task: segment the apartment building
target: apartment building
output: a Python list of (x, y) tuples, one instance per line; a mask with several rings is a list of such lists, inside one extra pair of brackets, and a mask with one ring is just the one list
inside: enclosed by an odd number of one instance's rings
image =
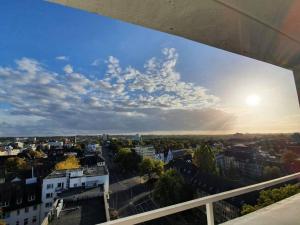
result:
[(109, 189), (109, 174), (107, 168), (104, 166), (94, 166), (94, 167), (74, 169), (68, 170), (55, 170), (50, 174), (43, 180), (42, 189), (42, 196), (41, 217), (45, 217), (51, 209), (56, 199), (58, 199), (60, 194), (68, 190), (85, 189), (96, 187), (99, 187), (103, 193), (108, 193)]
[(11, 182), (0, 184), (0, 208), (2, 208), (2, 219), (5, 221), (6, 225), (37, 225), (41, 223), (40, 213), (41, 199), (41, 193), (40, 184), (23, 181), (18, 181), (16, 182)]

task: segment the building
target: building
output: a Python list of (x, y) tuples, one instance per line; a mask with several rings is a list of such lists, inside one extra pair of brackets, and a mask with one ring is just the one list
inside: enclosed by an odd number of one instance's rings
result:
[(101, 152), (102, 148), (99, 144), (88, 144), (86, 149), (88, 150), (86, 151), (94, 152), (99, 151), (97, 152)]
[(138, 141), (139, 143), (142, 139), (141, 135), (139, 134), (135, 134), (132, 138), (133, 141)]
[[(198, 198), (204, 197), (210, 195), (226, 191), (236, 188), (240, 187), (240, 184), (236, 182), (228, 180), (222, 177), (212, 174), (206, 173), (199, 171), (196, 166), (181, 159), (176, 159), (167, 164), (166, 169), (174, 169), (182, 175), (185, 180), (194, 190)], [(228, 220), (238, 217), (240, 214), (240, 210), (243, 204), (254, 204), (258, 196), (258, 192), (254, 192), (243, 196), (216, 202), (214, 205), (214, 209), (216, 222), (221, 223)]]
[(107, 168), (104, 166), (96, 166), (88, 168), (83, 168), (67, 170), (56, 170), (43, 179), (42, 190), (42, 198), (41, 217), (45, 217), (51, 209), (54, 203), (59, 197), (59, 195), (67, 191), (79, 189), (87, 189), (95, 187), (100, 187), (103, 193), (108, 193), (109, 189), (109, 174)]
[[(237, 144), (226, 149), (221, 153), (216, 156), (216, 162), (218, 167), (219, 167), (223, 174), (230, 173), (230, 171), (237, 171), (243, 176), (254, 179), (261, 178), (263, 174), (264, 165), (258, 155), (255, 149), (243, 144)], [(233, 176), (233, 174), (230, 175)]]
[(49, 148), (63, 148), (64, 143), (60, 141), (50, 141), (49, 143), (48, 141)]
[(43, 220), (42, 225), (50, 224), (51, 225), (93, 225), (102, 223), (107, 221), (111, 218), (109, 216), (108, 205), (107, 200), (105, 195), (101, 194), (97, 188), (95, 188), (90, 191), (85, 191), (78, 194), (72, 196), (71, 198), (67, 197), (61, 198), (63, 199), (56, 200), (51, 210), (48, 214)]
[(40, 184), (36, 183), (30, 183), (23, 181), (15, 181), (17, 182), (12, 182), (0, 184), (0, 206), (3, 212), (2, 214), (2, 218), (6, 223), (8, 225), (37, 225), (41, 224), (40, 209), (41, 198), (41, 193)]
[(139, 155), (144, 158), (146, 157), (155, 158), (155, 148), (152, 146), (138, 146), (134, 148), (135, 152)]
[(192, 156), (190, 152), (191, 151), (193, 150), (189, 149), (184, 149), (172, 150), (170, 148), (168, 152), (159, 153), (155, 154), (155, 159), (160, 160), (167, 164), (168, 163), (174, 159), (182, 159), (188, 162), (191, 162), (192, 160)]

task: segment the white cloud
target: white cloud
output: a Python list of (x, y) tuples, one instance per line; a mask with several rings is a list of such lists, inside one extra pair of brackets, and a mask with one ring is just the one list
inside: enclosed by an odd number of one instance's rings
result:
[[(164, 49), (162, 59), (153, 58), (145, 63), (144, 71), (131, 67), (121, 68), (118, 58), (110, 56), (107, 61), (107, 70), (102, 79), (98, 79), (94, 77), (75, 72), (70, 64), (66, 65), (63, 69), (67, 76), (47, 70), (45, 66), (33, 59), (23, 58), (16, 61), (16, 67), (0, 67), (0, 103), (10, 104), (9, 115), (16, 116), (41, 118), (30, 123), (20, 125), (14, 124), (6, 124), (0, 128), (0, 134), (6, 129), (10, 133), (22, 131), (33, 134), (43, 127), (48, 127), (43, 132), (57, 133), (72, 132), (78, 133), (91, 132), (97, 132), (101, 130), (112, 131), (144, 131), (183, 129), (200, 129), (205, 124), (208, 130), (211, 123), (215, 128), (215, 123), (205, 121), (205, 118), (210, 118), (213, 111), (225, 119), (216, 123), (221, 127), (225, 126), (226, 119), (231, 120), (231, 116), (219, 110), (209, 111), (208, 109), (218, 104), (218, 97), (208, 93), (206, 88), (195, 84), (182, 81), (180, 75), (176, 70), (178, 55), (174, 49)], [(196, 122), (186, 118), (190, 116), (201, 121)]]
[(65, 73), (69, 74), (73, 72), (73, 67), (69, 64), (67, 64), (63, 69)]
[(56, 60), (67, 61), (69, 60), (69, 57), (65, 56), (61, 55), (63, 56), (58, 56), (55, 58)]
[(99, 66), (100, 65), (102, 60), (100, 59), (96, 59), (90, 64), (93, 66)]

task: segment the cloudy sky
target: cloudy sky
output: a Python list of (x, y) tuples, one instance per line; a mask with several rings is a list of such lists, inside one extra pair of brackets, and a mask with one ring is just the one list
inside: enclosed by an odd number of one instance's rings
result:
[(205, 134), (218, 134), (240, 132), (291, 132), (300, 131), (300, 111), (292, 72), (275, 66), (213, 48), (181, 38), (100, 16), (42, 1), (32, 0), (21, 1), (13, 0), (3, 0), (0, 11), (0, 136), (72, 135), (77, 134), (121, 133)]

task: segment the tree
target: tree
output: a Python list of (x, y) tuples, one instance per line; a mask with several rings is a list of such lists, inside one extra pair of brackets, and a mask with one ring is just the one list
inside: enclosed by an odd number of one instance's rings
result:
[(147, 174), (149, 179), (151, 179), (154, 174), (158, 176), (159, 176), (163, 173), (164, 167), (164, 165), (162, 161), (153, 159), (151, 158), (145, 158), (140, 164), (139, 166), (140, 174), (141, 175)]
[(174, 170), (167, 170), (158, 180), (155, 185), (154, 191), (153, 194), (154, 200), (162, 206), (166, 206), (178, 203), (192, 199), (193, 195), (193, 194), (192, 190), (189, 190), (189, 186), (186, 185), (181, 175)]
[(295, 153), (291, 151), (288, 151), (282, 155), (282, 161), (285, 165), (289, 165), (295, 162), (298, 157), (296, 153), (295, 155)]
[(125, 172), (132, 170), (137, 170), (138, 168), (138, 166), (142, 159), (137, 153), (127, 148), (121, 148), (118, 152), (114, 161), (122, 168)]
[(43, 152), (39, 151), (30, 150), (29, 153), (31, 157), (36, 159), (39, 158), (43, 158), (45, 154)]
[(80, 164), (78, 159), (74, 156), (68, 156), (65, 160), (60, 162), (55, 165), (55, 169), (58, 170), (71, 169), (75, 169), (80, 168)]
[(212, 173), (216, 173), (216, 166), (215, 157), (213, 152), (211, 148), (207, 145), (202, 145), (201, 147), (196, 149), (194, 153), (193, 160), (193, 162), (201, 171), (206, 172)]
[(272, 179), (279, 177), (281, 175), (281, 171), (279, 167), (275, 166), (265, 166), (263, 172), (263, 176), (264, 178), (269, 180)]
[(285, 169), (289, 172), (298, 172), (300, 169), (300, 162), (298, 158), (298, 155), (292, 151), (288, 151), (282, 155), (282, 162), (284, 165)]
[(252, 206), (247, 204), (243, 205), (241, 213), (244, 215), (259, 209), (267, 206), (296, 194), (300, 192), (300, 187), (296, 184), (297, 185), (292, 185), (288, 184), (290, 185), (286, 185), (283, 187), (271, 189), (261, 191), (256, 205)]
[(18, 157), (10, 157), (12, 158), (8, 158), (5, 163), (5, 166), (8, 171), (23, 170), (29, 168), (29, 166), (27, 162), (23, 159)]

